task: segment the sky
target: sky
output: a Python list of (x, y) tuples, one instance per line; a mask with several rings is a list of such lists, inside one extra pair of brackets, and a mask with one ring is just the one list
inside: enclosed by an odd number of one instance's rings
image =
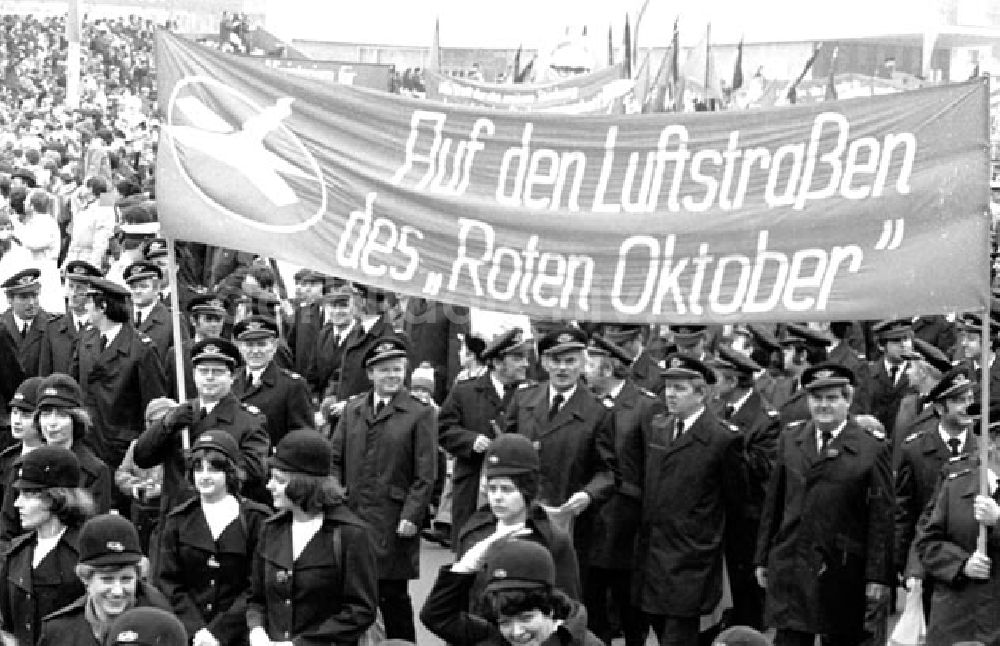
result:
[[(475, 0), (267, 0), (267, 27), (283, 38), (340, 42), (430, 46), (436, 17), (441, 21), (441, 47), (465, 47), (540, 48), (554, 41), (569, 28), (578, 31), (584, 27), (606, 41), (609, 25), (620, 42), (626, 11), (632, 24), (645, 0), (503, 0), (494, 3)], [(802, 0), (649, 0), (640, 28), (639, 46), (663, 45), (670, 38), (674, 19), (678, 17), (682, 44), (687, 45), (700, 41), (710, 21), (713, 43), (736, 43), (743, 35), (748, 42), (831, 39), (905, 31), (920, 32), (937, 21), (937, 8), (944, 0), (837, 0), (833, 3)], [(961, 0), (979, 4), (986, 0)]]

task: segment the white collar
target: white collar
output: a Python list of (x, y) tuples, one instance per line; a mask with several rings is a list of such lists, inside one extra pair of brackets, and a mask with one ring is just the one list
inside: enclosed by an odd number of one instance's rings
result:
[(953, 436), (946, 432), (939, 423), (938, 432), (942, 440), (949, 449), (951, 448), (948, 442), (953, 437), (959, 440), (958, 452), (962, 453), (966, 445), (968, 430), (964, 429), (957, 435)]
[(218, 401), (212, 402), (206, 402), (199, 398), (200, 407), (205, 409), (206, 413), (211, 413), (218, 404)]
[(26, 324), (29, 328), (34, 320), (23, 319), (19, 317), (11, 311), (11, 312), (18, 330), (19, 331), (25, 327)]
[(120, 323), (114, 323), (108, 330), (101, 332), (107, 341), (107, 345), (110, 345), (112, 341), (116, 338), (122, 329), (123, 325)]
[(753, 392), (753, 389), (747, 389), (747, 392), (737, 400), (731, 403), (734, 412), (739, 411), (749, 398)]
[[(836, 439), (843, 430), (847, 423), (846, 418), (840, 425), (831, 431), (831, 440)], [(821, 446), (822, 440), (822, 432), (817, 425), (816, 432), (817, 441)]]
[(153, 309), (156, 305), (156, 300), (154, 302), (146, 306), (134, 308), (136, 309), (134, 310), (142, 315), (142, 320), (145, 321), (148, 317)]
[[(563, 396), (563, 401), (562, 405), (564, 405), (571, 399), (575, 392), (578, 386), (576, 384), (567, 391), (559, 393)], [(556, 392), (550, 385), (548, 396), (549, 405), (551, 406), (556, 393)]]
[(489, 371), (490, 378), (493, 385), (499, 397), (503, 399), (505, 392), (505, 384), (498, 379), (493, 371)]
[(706, 406), (702, 405), (689, 415), (683, 418), (683, 432), (689, 431), (698, 420), (704, 411)]
[(622, 380), (606, 394), (607, 397), (611, 397), (613, 399), (617, 399), (623, 389), (625, 384), (625, 380)]
[(365, 333), (369, 333), (381, 317), (381, 315), (377, 315), (379, 316), (366, 317), (361, 321), (361, 325)]

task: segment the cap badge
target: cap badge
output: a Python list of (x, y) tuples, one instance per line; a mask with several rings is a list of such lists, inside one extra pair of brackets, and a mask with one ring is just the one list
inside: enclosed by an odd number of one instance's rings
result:
[(220, 308), (224, 308), (222, 301), (219, 299), (211, 299), (206, 301), (206, 305), (213, 307)]
[(29, 274), (21, 277), (17, 282), (21, 285), (29, 285), (35, 280), (34, 276)]
[(501, 568), (499, 568), (494, 570), (493, 575), (494, 578), (505, 578), (508, 576), (506, 570)]
[(248, 321), (246, 325), (247, 329), (255, 331), (261, 330), (263, 327), (263, 323), (260, 321)]
[(670, 360), (669, 365), (670, 368), (680, 368), (684, 367), (684, 362), (680, 357), (675, 357)]
[(124, 545), (118, 541), (108, 541), (105, 548), (113, 552), (118, 552), (120, 553), (125, 551)]
[(821, 370), (823, 371), (818, 371), (814, 373), (814, 379), (828, 379), (833, 377), (835, 373), (831, 370)]
[(48, 396), (56, 396), (59, 394), (57, 389), (52, 387), (51, 387), (44, 389), (43, 394), (43, 395)]
[(488, 460), (491, 464), (495, 464), (499, 462), (499, 458), (495, 455), (490, 455), (492, 456), (489, 456)]
[(954, 378), (952, 382), (954, 387), (965, 385), (971, 383), (969, 379), (963, 374), (957, 374)]
[(394, 343), (387, 342), (379, 345), (376, 350), (377, 353), (383, 353), (390, 352), (396, 349)]
[(123, 631), (118, 634), (116, 641), (118, 642), (133, 643), (138, 642), (139, 638), (137, 632), (133, 631)]
[(75, 266), (71, 271), (71, 273), (75, 274), (82, 275), (86, 274), (86, 268), (82, 266)]
[(203, 348), (203, 352), (210, 354), (222, 354), (221, 349), (216, 345), (212, 344), (208, 344)]
[(24, 394), (20, 392), (16, 392), (12, 399), (19, 400), (24, 400), (25, 398)]
[(559, 344), (571, 343), (575, 340), (574, 336), (568, 333), (561, 333), (556, 339)]

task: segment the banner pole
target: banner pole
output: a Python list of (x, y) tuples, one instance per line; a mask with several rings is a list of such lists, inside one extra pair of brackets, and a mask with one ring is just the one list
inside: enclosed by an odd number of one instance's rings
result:
[[(180, 306), (177, 279), (178, 274), (174, 241), (171, 237), (165, 237), (167, 249), (169, 284), (173, 333), (173, 348), (175, 359), (175, 367), (177, 390), (177, 402), (185, 401), (186, 387), (184, 370), (185, 364), (184, 360), (183, 337), (181, 331)], [(181, 439), (182, 449), (186, 452), (190, 450), (190, 429), (186, 427), (181, 430)]]
[[(991, 311), (991, 296), (987, 295), (982, 317), (980, 376), (981, 382), (981, 429), (979, 447), (980, 470), (980, 493), (985, 496), (990, 496), (988, 475), (989, 437), (989, 397), (990, 365), (993, 359), (993, 352), (990, 341)], [(987, 552), (987, 528), (984, 523), (980, 523), (977, 542), (977, 551), (985, 556)], [(984, 149), (987, 157), (987, 183), (991, 178), (992, 172), (989, 157), (989, 145)], [(990, 258), (991, 244), (988, 234), (985, 239), (987, 258)], [(991, 282), (990, 269), (988, 264), (985, 269), (987, 277), (987, 285)], [(989, 119), (986, 118), (986, 140), (989, 141)], [(986, 80), (986, 96), (989, 96), (989, 84), (987, 75)], [(983, 216), (990, 219), (990, 212), (987, 207)]]

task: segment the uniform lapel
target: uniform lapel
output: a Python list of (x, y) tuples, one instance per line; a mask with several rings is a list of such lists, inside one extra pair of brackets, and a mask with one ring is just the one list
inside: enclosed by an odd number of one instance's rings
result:
[[(583, 386), (578, 384), (572, 395), (561, 407), (550, 423), (548, 420), (548, 412), (547, 407), (544, 413), (545, 425), (543, 428), (542, 436), (548, 435), (566, 424), (579, 415), (578, 411), (582, 404), (582, 390)], [(548, 397), (546, 402), (548, 405)]]

